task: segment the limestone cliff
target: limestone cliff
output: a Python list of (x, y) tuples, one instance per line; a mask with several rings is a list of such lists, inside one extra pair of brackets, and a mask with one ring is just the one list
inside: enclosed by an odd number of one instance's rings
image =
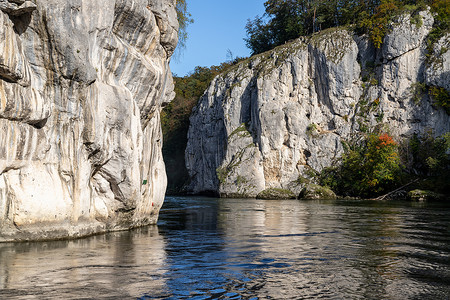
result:
[(165, 169), (161, 154), (160, 105), (173, 99), (173, 84), (168, 62), (176, 46), (178, 26), (174, 0), (124, 0), (102, 1), (80, 0), (0, 0), (0, 241), (70, 237), (155, 223), (163, 201), (166, 185)]
[(400, 16), (385, 39), (381, 49), (375, 49), (366, 37), (357, 35), (344, 29), (330, 29), (316, 34), (309, 38), (302, 38), (244, 61), (225, 73), (215, 78), (191, 115), (186, 154), (186, 162), (191, 178), (188, 191), (193, 193), (212, 192), (227, 196), (253, 197), (265, 189), (276, 188), (289, 189), (297, 193), (301, 187), (298, 178), (307, 177), (311, 169), (318, 171), (333, 164), (343, 153), (342, 140), (348, 140), (366, 127), (382, 126), (389, 129), (390, 133), (399, 139), (432, 130), (437, 136), (450, 131), (450, 118), (446, 111), (435, 104), (428, 94), (420, 95), (420, 101), (415, 101), (418, 83), (445, 88), (450, 92), (450, 51), (446, 51), (450, 42), (450, 35), (445, 36), (436, 43), (430, 58), (426, 57), (426, 39), (435, 21), (429, 12), (420, 12), (422, 24), (412, 24), (409, 15)]

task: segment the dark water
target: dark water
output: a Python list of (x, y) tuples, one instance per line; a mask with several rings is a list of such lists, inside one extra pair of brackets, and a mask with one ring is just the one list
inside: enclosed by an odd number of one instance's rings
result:
[(277, 201), (199, 198), (168, 198), (161, 213), (159, 225), (132, 231), (101, 235), (81, 240), (19, 244), (0, 244), (0, 299), (9, 299), (250, 299), (450, 299), (450, 207), (439, 204), (422, 204), (360, 201), (317, 201), (303, 202), (295, 200)]

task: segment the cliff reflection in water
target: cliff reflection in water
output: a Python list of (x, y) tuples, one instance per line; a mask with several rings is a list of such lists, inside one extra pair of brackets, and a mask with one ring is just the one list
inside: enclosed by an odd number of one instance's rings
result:
[(392, 296), (387, 289), (389, 285), (395, 284), (390, 277), (385, 275), (393, 272), (397, 254), (395, 249), (389, 249), (390, 244), (389, 240), (397, 234), (395, 209), (389, 208), (381, 211), (363, 208), (337, 207), (319, 202), (301, 203), (295, 200), (277, 201), (252, 200), (241, 202), (238, 206), (223, 201), (224, 210), (229, 210), (229, 215), (237, 216), (238, 222), (224, 216), (222, 228), (233, 241), (239, 236), (237, 246), (246, 250), (236, 252), (243, 255), (233, 257), (232, 262), (244, 269), (250, 267), (254, 269), (278, 269), (278, 270), (257, 274), (253, 280), (259, 284), (258, 295), (274, 299), (302, 297), (334, 297), (343, 298), (352, 297), (370, 299), (377, 295), (380, 299)]
[(36, 296), (36, 299), (56, 299), (60, 298), (73, 299), (124, 299), (145, 293), (151, 290), (162, 292), (165, 288), (162, 266), (165, 264), (164, 239), (159, 235), (157, 226), (153, 226), (128, 232), (119, 232), (77, 240), (14, 244), (0, 244), (0, 299), (30, 298), (26, 296)]
[(0, 245), (0, 298), (20, 299), (24, 296), (76, 299), (82, 298), (199, 299), (318, 299), (446, 299), (450, 293), (450, 210), (449, 206), (425, 204), (420, 208), (408, 203), (357, 201), (299, 201), (295, 200), (271, 201), (248, 199), (222, 199), (187, 197), (167, 197), (158, 226), (99, 236), (73, 241)]
[(230, 199), (172, 198), (166, 203), (164, 227), (172, 237), (167, 240), (168, 260), (174, 268), (169, 271), (171, 280), (167, 282), (173, 296), (191, 295), (205, 299), (209, 297), (277, 299), (406, 299), (421, 298), (446, 299), (450, 291), (450, 263), (447, 258), (450, 254), (450, 207), (427, 205), (416, 207), (410, 203), (401, 203), (362, 201), (310, 201), (304, 202), (295, 200), (271, 201), (248, 199)]

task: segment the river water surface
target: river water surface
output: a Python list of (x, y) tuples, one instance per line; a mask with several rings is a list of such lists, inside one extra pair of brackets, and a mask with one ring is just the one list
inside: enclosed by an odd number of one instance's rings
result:
[(338, 201), (302, 201), (294, 200), (272, 201), (245, 199), (226, 199), (183, 197), (167, 197), (157, 225), (132, 231), (107, 234), (78, 240), (15, 244), (0, 244), (0, 299), (450, 299), (450, 206), (441, 204), (418, 204), (402, 202)]

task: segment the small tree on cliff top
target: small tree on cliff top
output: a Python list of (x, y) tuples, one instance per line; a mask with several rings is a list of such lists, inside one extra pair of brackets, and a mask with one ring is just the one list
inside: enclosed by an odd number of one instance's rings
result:
[(194, 22), (190, 13), (188, 12), (186, 0), (177, 0), (176, 2), (176, 6), (177, 18), (179, 23), (178, 38), (178, 43), (176, 52), (175, 57), (179, 56), (181, 52), (180, 51), (184, 50), (186, 46), (186, 42), (188, 37), (188, 34), (187, 29), (188, 25)]

